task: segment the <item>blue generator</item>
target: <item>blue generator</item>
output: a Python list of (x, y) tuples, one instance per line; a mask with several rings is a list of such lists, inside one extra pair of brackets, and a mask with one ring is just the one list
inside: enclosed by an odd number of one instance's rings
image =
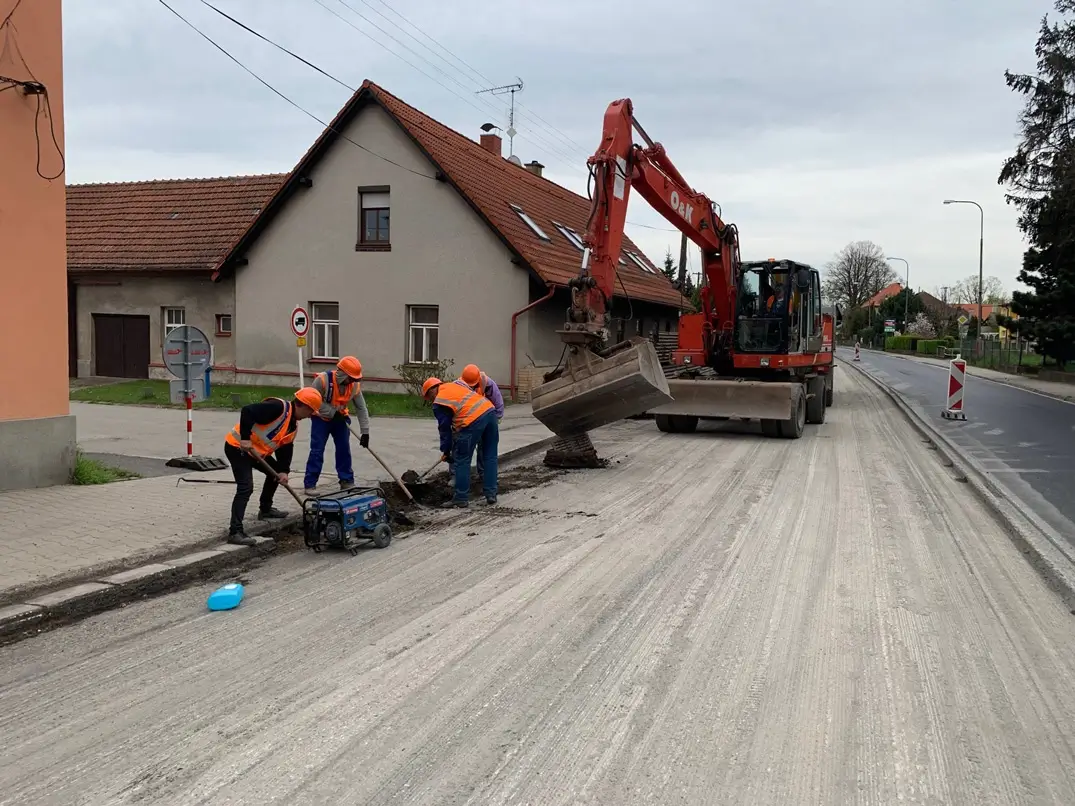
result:
[(305, 499), (303, 503), (303, 528), (305, 545), (315, 552), (320, 552), (326, 548), (346, 549), (352, 556), (356, 554), (364, 541), (371, 541), (378, 548), (385, 548), (391, 543), (392, 537), (388, 506), (383, 490), (379, 487), (355, 487)]

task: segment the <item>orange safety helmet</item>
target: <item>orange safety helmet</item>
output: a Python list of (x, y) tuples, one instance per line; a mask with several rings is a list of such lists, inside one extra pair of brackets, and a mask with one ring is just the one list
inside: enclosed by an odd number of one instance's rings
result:
[(469, 386), (474, 387), (478, 385), (481, 379), (481, 373), (479, 367), (475, 364), (468, 364), (463, 369), (460, 377), (463, 382)]
[(427, 398), (432, 390), (443, 383), (439, 378), (431, 377), (425, 380), (422, 387), (422, 393), (423, 397)]
[(305, 387), (298, 390), (294, 396), (296, 400), (311, 409), (312, 411), (317, 412), (321, 407), (323, 403), (323, 398), (321, 394), (317, 389), (310, 387)]
[(338, 361), (337, 368), (351, 378), (357, 380), (362, 380), (362, 365), (360, 361), (353, 356), (345, 356)]

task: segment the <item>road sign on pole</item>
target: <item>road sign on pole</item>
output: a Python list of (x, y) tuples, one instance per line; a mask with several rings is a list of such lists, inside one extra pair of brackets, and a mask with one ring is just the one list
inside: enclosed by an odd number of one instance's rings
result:
[(950, 362), (946, 408), (942, 412), (942, 416), (946, 419), (967, 420), (964, 409), (964, 395), (966, 362), (958, 356)]
[(163, 347), (163, 360), (168, 370), (180, 380), (170, 382), (170, 392), (173, 402), (186, 402), (187, 461), (194, 464), (192, 414), (194, 400), (204, 398), (205, 373), (210, 363), (212, 351), (211, 345), (205, 333), (196, 327), (185, 325), (172, 329), (166, 336)]
[(305, 386), (304, 373), (304, 368), (303, 349), (306, 345), (306, 337), (310, 328), (309, 315), (305, 308), (301, 306), (296, 306), (292, 311), (290, 324), (292, 331), (295, 334), (298, 353), (298, 367), (300, 387)]

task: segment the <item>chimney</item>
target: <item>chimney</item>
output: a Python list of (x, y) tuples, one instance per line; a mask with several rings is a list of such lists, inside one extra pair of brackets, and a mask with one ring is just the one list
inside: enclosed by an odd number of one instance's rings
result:
[(533, 160), (524, 166), (525, 168), (536, 176), (541, 177), (544, 165), (535, 160)]
[(502, 140), (499, 135), (492, 133), (483, 133), (480, 137), (480, 145), (486, 150), (498, 157), (502, 157)]

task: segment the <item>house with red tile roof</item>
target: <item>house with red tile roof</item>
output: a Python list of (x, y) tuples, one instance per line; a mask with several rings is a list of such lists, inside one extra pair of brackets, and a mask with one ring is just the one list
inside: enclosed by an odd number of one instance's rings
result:
[[(128, 372), (143, 361), (148, 337), (149, 370), (160, 372), (160, 344), (166, 330), (178, 323), (196, 324), (215, 338), (215, 379), (243, 382), (292, 383), (298, 372), (295, 342), (288, 325), (294, 305), (306, 307), (313, 321), (302, 367), (306, 376), (334, 363), (340, 354), (356, 354), (363, 362), (367, 388), (399, 391), (398, 364), (452, 358), (457, 372), (465, 363), (476, 362), (504, 387), (527, 387), (558, 362), (564, 348), (558, 336), (570, 300), (565, 284), (578, 273), (591, 202), (543, 177), (540, 163), (505, 159), (498, 135), (485, 133), (473, 139), (446, 127), (367, 80), (288, 175), (70, 187), (69, 192), (69, 270), (76, 285), (80, 374), (102, 374), (96, 334), (98, 316), (140, 317), (140, 322), (104, 323), (123, 341)], [(612, 338), (675, 330), (679, 312), (690, 305), (628, 237), (620, 259)]]
[(861, 306), (867, 308), (880, 306), (885, 300), (900, 293), (903, 288), (902, 283), (894, 282), (886, 286), (874, 295)]

